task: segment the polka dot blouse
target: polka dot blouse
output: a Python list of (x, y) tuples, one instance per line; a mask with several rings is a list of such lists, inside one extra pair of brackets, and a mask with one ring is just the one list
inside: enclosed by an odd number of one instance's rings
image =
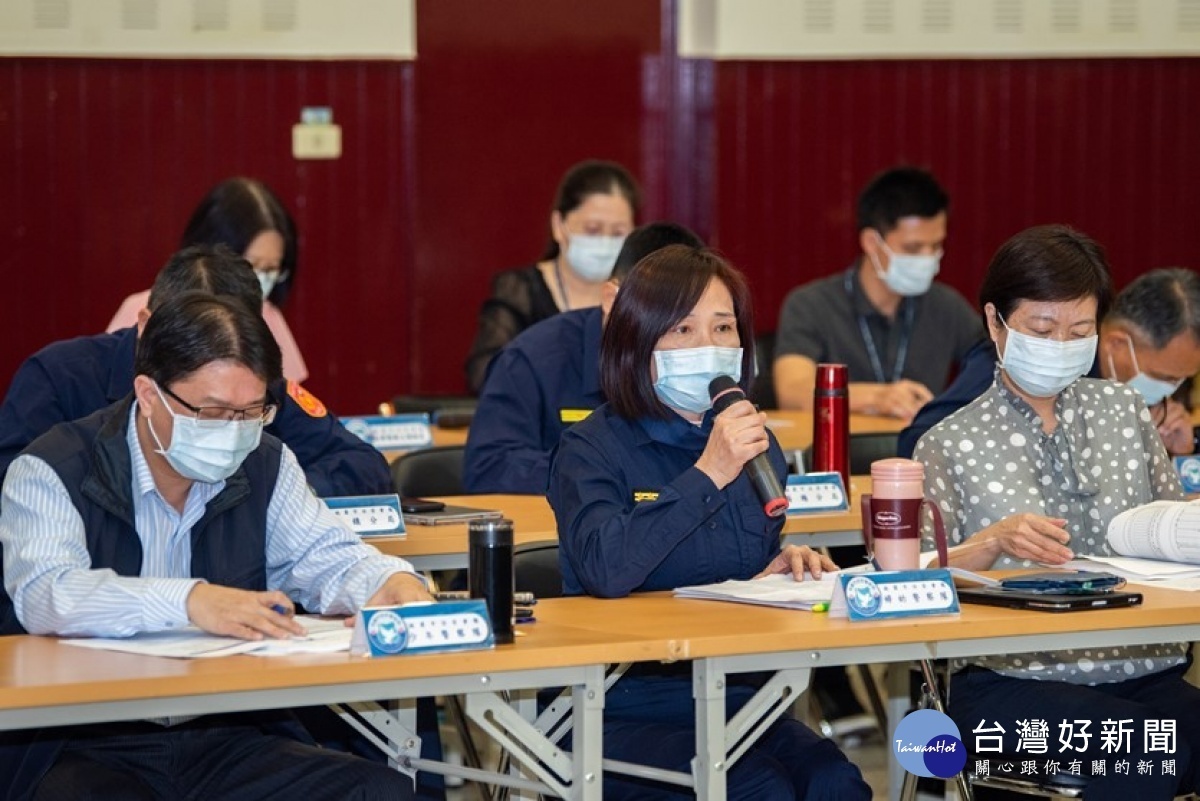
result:
[[(1122, 511), (1160, 499), (1182, 499), (1184, 495), (1164, 446), (1138, 393), (1121, 383), (1081, 378), (1058, 395), (1054, 410), (1059, 423), (1052, 434), (1043, 433), (1042, 420), (1026, 402), (1002, 384), (997, 367), (997, 379), (986, 393), (930, 430), (918, 443), (913, 457), (925, 464), (925, 495), (941, 509), (951, 547), (962, 543), (979, 531), (1013, 514), (1032, 513), (1068, 520), (1064, 527), (1072, 535), (1068, 547), (1077, 554), (1114, 555), (1105, 538), (1108, 522)], [(1123, 680), (1161, 671), (1184, 662), (1186, 643), (1134, 647), (1019, 654), (981, 658), (971, 663), (1011, 676), (1092, 684)], [(990, 568), (997, 570), (1039, 566), (1003, 553)], [(923, 550), (933, 550), (932, 529), (926, 528)]]

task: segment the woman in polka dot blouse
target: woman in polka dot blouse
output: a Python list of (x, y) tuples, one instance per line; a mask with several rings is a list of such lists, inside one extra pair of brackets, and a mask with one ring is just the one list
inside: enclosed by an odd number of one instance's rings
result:
[[(1112, 554), (1104, 535), (1110, 520), (1124, 510), (1159, 499), (1182, 499), (1184, 493), (1138, 392), (1110, 381), (1083, 378), (1094, 360), (1098, 326), (1113, 293), (1104, 251), (1093, 239), (1061, 225), (1028, 229), (1006, 242), (994, 256), (980, 292), (984, 319), (1000, 358), (992, 388), (932, 429), (919, 441), (913, 457), (926, 464), (925, 492), (943, 512), (951, 545), (950, 564), (976, 571), (1062, 564), (1078, 554)], [(954, 663), (950, 711), (970, 744), (973, 729), (1003, 727), (1005, 752), (1019, 758), (1028, 752), (1030, 724), (1045, 721), (1051, 734), (1047, 756), (1081, 760), (1084, 774), (1094, 768), (1085, 799), (1169, 798), (1198, 788), (1190, 751), (1200, 752), (1200, 692), (1182, 679), (1187, 667), (1187, 643), (1017, 654)], [(1132, 720), (1133, 732), (1127, 750), (1103, 749), (1102, 722)], [(1178, 722), (1174, 753), (1147, 753), (1146, 747), (1162, 744), (1142, 735), (1166, 720)], [(1113, 770), (1119, 758), (1136, 765), (1139, 755), (1153, 764), (1151, 773)], [(1056, 737), (1066, 724), (1071, 737)], [(927, 532), (926, 550), (933, 549), (931, 533)], [(1173, 775), (1163, 763), (1171, 759)]]

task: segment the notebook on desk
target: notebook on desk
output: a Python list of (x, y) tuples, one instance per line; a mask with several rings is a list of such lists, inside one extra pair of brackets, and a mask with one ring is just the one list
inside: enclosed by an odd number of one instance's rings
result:
[(465, 523), (475, 520), (499, 519), (504, 516), (499, 510), (485, 509), (461, 506), (446, 505), (441, 510), (432, 512), (418, 513), (404, 513), (403, 517), (406, 524), (426, 525), (440, 525)]
[(998, 606), (1047, 612), (1063, 612), (1135, 606), (1142, 604), (1143, 597), (1141, 593), (1120, 591), (1085, 593), (1050, 593), (1005, 589), (992, 586), (979, 587), (958, 587), (957, 594), (960, 602)]

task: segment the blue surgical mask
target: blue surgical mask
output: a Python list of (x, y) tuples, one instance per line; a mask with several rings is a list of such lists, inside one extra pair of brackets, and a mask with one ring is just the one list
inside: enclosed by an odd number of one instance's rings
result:
[(203, 422), (193, 417), (175, 413), (170, 407), (156, 383), (155, 389), (173, 420), (173, 426), (170, 446), (164, 449), (151, 421), (147, 420), (149, 430), (159, 448), (155, 451), (165, 457), (173, 469), (185, 478), (206, 483), (216, 483), (233, 475), (247, 457), (259, 444), (263, 427), (262, 420), (226, 421), (214, 424)]
[(1031, 336), (1011, 329), (997, 312), (997, 317), (1008, 331), (1004, 352), (999, 354), (1001, 367), (1012, 381), (1023, 391), (1032, 397), (1046, 398), (1055, 396), (1088, 372), (1093, 364), (1098, 337), (1094, 334), (1085, 338), (1067, 342)]
[(654, 351), (657, 376), (654, 387), (657, 396), (663, 403), (672, 408), (698, 414), (707, 411), (712, 404), (709, 392), (709, 383), (719, 375), (727, 375), (740, 382), (743, 350), (739, 348), (707, 346), (704, 347)]
[(899, 295), (907, 297), (923, 295), (928, 291), (934, 278), (940, 270), (941, 252), (928, 255), (900, 254), (893, 252), (880, 235), (876, 233), (881, 246), (889, 255), (889, 265), (886, 273), (882, 270), (877, 257), (873, 252), (870, 256), (877, 275), (887, 285), (889, 289)]
[(606, 281), (611, 277), (617, 257), (624, 243), (624, 236), (614, 236), (569, 234), (569, 239), (566, 258), (571, 269), (585, 281), (594, 282)]
[[(1135, 372), (1133, 376), (1124, 382), (1142, 395), (1147, 406), (1155, 406), (1174, 394), (1184, 381), (1170, 382), (1153, 378), (1142, 372), (1138, 363), (1132, 338), (1127, 341)], [(1109, 358), (1110, 375), (1115, 379), (1117, 374), (1110, 353)]]

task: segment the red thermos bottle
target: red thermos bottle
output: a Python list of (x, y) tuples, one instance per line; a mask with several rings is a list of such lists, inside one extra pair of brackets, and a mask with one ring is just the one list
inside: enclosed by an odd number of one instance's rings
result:
[(812, 472), (840, 472), (844, 486), (849, 489), (849, 426), (848, 371), (845, 364), (818, 364), (814, 396)]

